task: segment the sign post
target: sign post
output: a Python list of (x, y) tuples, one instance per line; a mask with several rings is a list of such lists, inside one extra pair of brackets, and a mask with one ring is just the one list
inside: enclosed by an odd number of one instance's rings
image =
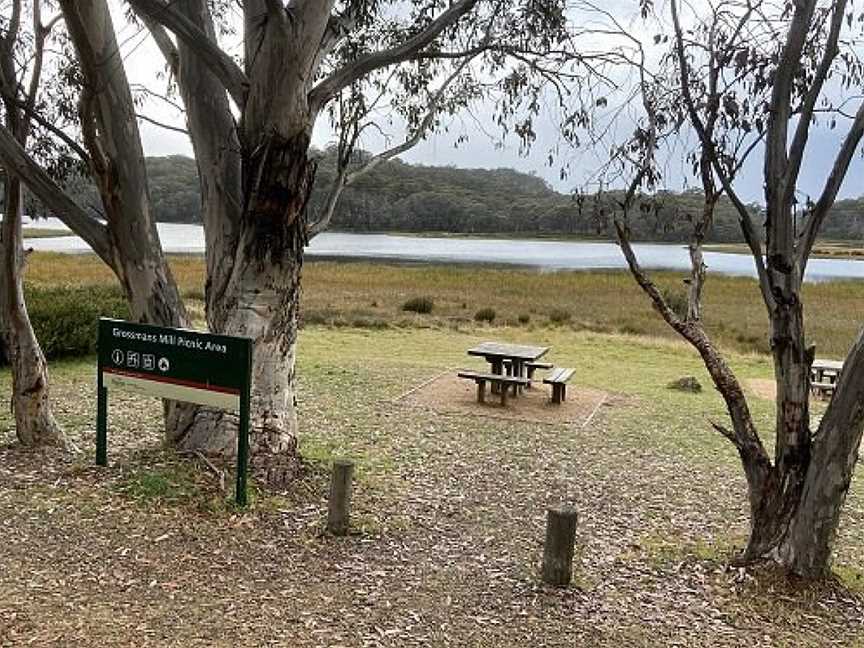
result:
[(107, 418), (109, 389), (124, 388), (140, 394), (239, 411), (237, 459), (236, 503), (240, 506), (246, 506), (246, 475), (248, 463), (248, 435), (251, 385), (252, 341), (246, 338), (210, 334), (191, 330), (154, 326), (104, 318), (99, 319), (98, 347), (96, 464), (107, 466)]

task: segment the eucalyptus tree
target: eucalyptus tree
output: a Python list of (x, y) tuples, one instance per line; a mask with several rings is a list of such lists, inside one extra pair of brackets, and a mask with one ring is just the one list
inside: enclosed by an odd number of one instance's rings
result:
[[(770, 329), (769, 336), (777, 389), (773, 457), (762, 441), (739, 380), (698, 321), (675, 312), (640, 264), (622, 228), (618, 232), (632, 272), (665, 321), (698, 350), (729, 412), (730, 424), (713, 426), (737, 448), (747, 481), (751, 528), (744, 559), (772, 558), (794, 573), (810, 577), (825, 575), (828, 570), (843, 504), (851, 482), (864, 427), (864, 330), (850, 347), (834, 396), (816, 425), (810, 415), (810, 371), (816, 349), (806, 335), (802, 286), (810, 255), (864, 134), (864, 102), (860, 100), (861, 68), (855, 48), (858, 24), (847, 0), (825, 3), (803, 0), (778, 7), (750, 0), (715, 3), (699, 15), (693, 11), (682, 18), (679, 2), (671, 0), (671, 68), (664, 76), (680, 116), (669, 129), (685, 124), (698, 142), (697, 168), (717, 190), (725, 192), (737, 210), (742, 233), (751, 252)], [(833, 127), (846, 127), (818, 196), (802, 198), (799, 182), (814, 124), (820, 116)], [(756, 217), (737, 192), (735, 178), (748, 155), (762, 154), (765, 208), (764, 244)], [(656, 149), (662, 137), (656, 121), (656, 103), (648, 103), (642, 127), (651, 137), (639, 139), (637, 173), (648, 187), (657, 176)]]
[[(45, 444), (71, 446), (53, 415), (49, 397), (49, 376), (45, 358), (34, 332), (27, 312), (23, 284), (25, 257), (22, 239), (22, 220), (24, 197), (21, 181), (6, 168), (3, 186), (4, 209), (0, 247), (0, 327), (12, 375), (12, 393), (11, 404), (15, 417), (17, 439), (25, 445)], [(0, 25), (0, 100), (5, 128), (21, 147), (27, 147), (33, 125), (32, 115), (38, 104), (43, 71), (45, 44), (57, 18), (42, 22), (42, 1), (36, 0), (28, 7), (23, 7), (20, 0), (1, 3), (3, 10)]]
[[(207, 252), (206, 312), (210, 330), (254, 339), (252, 456), (271, 464), (273, 480), (290, 474), (297, 438), (295, 367), (298, 310), (303, 250), (310, 237), (325, 227), (342, 187), (351, 181), (350, 154), (362, 130), (375, 123), (374, 105), (386, 104), (399, 113), (408, 125), (405, 148), (425, 137), (440, 123), (439, 115), (459, 109), (481, 94), (495, 98), (497, 123), (509, 126), (525, 143), (533, 139), (532, 117), (538, 112), (542, 86), (564, 92), (561, 80), (575, 74), (573, 49), (564, 2), (470, 0), (375, 1), (246, 0), (239, 9), (244, 49), (240, 65), (221, 44), (208, 3), (203, 0), (129, 0), (129, 5), (146, 22), (174, 73), (187, 111), (187, 121), (200, 173)], [(309, 216), (307, 206), (317, 166), (309, 151), (313, 128), (323, 118), (346, 127), (340, 134), (341, 167), (323, 213)], [(185, 429), (176, 429), (176, 442), (220, 454), (232, 451), (237, 423), (222, 413), (200, 409)], [(388, 159), (399, 146), (372, 159)], [(231, 12), (236, 5), (215, 5)]]
[[(136, 320), (170, 326), (181, 326), (187, 323), (184, 305), (161, 247), (152, 210), (134, 99), (129, 86), (107, 1), (76, 2), (60, 0), (56, 30), (60, 31), (55, 48), (54, 64), (57, 71), (50, 88), (50, 96), (40, 105), (26, 105), (27, 117), (37, 120), (46, 131), (46, 146), (41, 156), (24, 148), (12, 129), (0, 126), (0, 156), (7, 173), (24, 183), (39, 200), (85, 241), (116, 275)], [(79, 204), (60, 187), (56, 169), (84, 167), (94, 180), (100, 197), (98, 208), (92, 211)], [(166, 402), (167, 428), (174, 429), (180, 416), (191, 409)]]

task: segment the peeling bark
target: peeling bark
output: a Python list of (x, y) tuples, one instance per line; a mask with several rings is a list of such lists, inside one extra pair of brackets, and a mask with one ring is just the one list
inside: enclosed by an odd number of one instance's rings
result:
[[(249, 102), (264, 104), (251, 113), (261, 116), (261, 122), (246, 114), (242, 129), (237, 130), (221, 83), (183, 39), (178, 40), (178, 82), (187, 110), (187, 121), (198, 163), (207, 249), (206, 313), (210, 331), (253, 339), (253, 382), (250, 443), (253, 467), (269, 481), (282, 485), (296, 473), (297, 423), (295, 388), (295, 362), (300, 280), (306, 234), (306, 207), (316, 167), (308, 158), (310, 115), (297, 121), (273, 122), (270, 112), (282, 117), (288, 113), (274, 107), (279, 98), (272, 81), (280, 77), (281, 92), (296, 92), (304, 87), (286, 85), (284, 67), (279, 56), (287, 56), (284, 39), (271, 41), (280, 49), (269, 54), (263, 45), (257, 65), (250, 69), (255, 81)], [(228, 458), (236, 453), (237, 416), (202, 407), (168, 427), (169, 440), (180, 447)], [(181, 0), (176, 9), (215, 41), (211, 18), (204, 0)], [(264, 3), (252, 3), (246, 12), (255, 18), (246, 29), (263, 39), (268, 25)], [(281, 33), (286, 25), (269, 25)]]

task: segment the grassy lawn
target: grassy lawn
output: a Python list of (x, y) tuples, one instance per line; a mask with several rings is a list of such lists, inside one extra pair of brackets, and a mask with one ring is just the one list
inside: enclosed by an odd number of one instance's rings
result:
[[(159, 403), (118, 394), (112, 398), (108, 469), (93, 468), (94, 361), (59, 362), (53, 369), (53, 394), (61, 421), (85, 453), (71, 458), (51, 452), (25, 452), (14, 446), (8, 409), (0, 415), (0, 645), (34, 645), (559, 646), (801, 646), (854, 645), (864, 609), (859, 583), (864, 567), (864, 489), (854, 481), (837, 547), (836, 568), (843, 581), (811, 586), (780, 578), (769, 569), (738, 570), (729, 563), (748, 532), (743, 479), (734, 450), (708, 423), (725, 418), (721, 400), (710, 387), (695, 395), (668, 390), (667, 383), (688, 374), (709, 385), (696, 353), (670, 339), (542, 325), (544, 309), (562, 306), (536, 277), (482, 272), (462, 280), (444, 270), (400, 268), (417, 286), (396, 292), (392, 268), (373, 269), (362, 264), (308, 264), (306, 304), (370, 303), (389, 316), (381, 329), (307, 324), (300, 336), (299, 368), (300, 443), (307, 470), (289, 493), (256, 490), (249, 511), (231, 506), (231, 474), (221, 479), (196, 456), (180, 457), (161, 448)], [(486, 338), (549, 344), (556, 365), (577, 367), (576, 383), (609, 392), (607, 401), (589, 425), (545, 424), (443, 413), (405, 404), (399, 396), (445, 370), (475, 364), (464, 350)], [(542, 587), (537, 576), (546, 507), (569, 502), (579, 509), (574, 587), (563, 591)], [(345, 455), (358, 461), (352, 536), (336, 539), (321, 533), (326, 514), (327, 470), (330, 460)], [(460, 289), (489, 307), (509, 308), (500, 293), (525, 295), (536, 314), (526, 326), (486, 327), (457, 317)], [(432, 293), (441, 312), (398, 327), (398, 303), (418, 293)], [(734, 352), (730, 360), (743, 380), (771, 378), (766, 356)], [(578, 282), (615, 281), (605, 275), (538, 275), (570, 291)], [(753, 397), (750, 404), (763, 430), (769, 427), (774, 403)], [(584, 299), (572, 292), (573, 319), (601, 317), (590, 309), (591, 291)], [(185, 283), (195, 270), (182, 258), (174, 267)], [(0, 390), (9, 391), (8, 374), (0, 374)]]

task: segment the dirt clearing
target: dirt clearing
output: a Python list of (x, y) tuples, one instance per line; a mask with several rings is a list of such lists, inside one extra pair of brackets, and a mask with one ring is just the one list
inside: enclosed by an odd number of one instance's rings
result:
[(550, 399), (551, 387), (542, 383), (542, 378), (533, 382), (531, 389), (525, 389), (516, 398), (508, 394), (506, 406), (501, 407), (499, 395), (490, 393), (488, 385), (484, 404), (477, 401), (477, 389), (474, 381), (459, 378), (454, 370), (448, 370), (419, 385), (396, 400), (410, 406), (426, 407), (438, 413), (466, 415), (527, 422), (554, 424), (569, 424), (581, 427), (588, 423), (610, 396), (607, 392), (574, 384), (567, 385), (566, 400), (558, 405), (552, 404)]

